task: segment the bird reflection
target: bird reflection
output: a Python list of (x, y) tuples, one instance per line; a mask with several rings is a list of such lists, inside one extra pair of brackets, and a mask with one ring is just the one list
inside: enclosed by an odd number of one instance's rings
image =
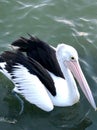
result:
[(50, 120), (52, 124), (58, 128), (58, 127), (62, 130), (84, 130), (91, 125), (92, 125), (92, 121), (88, 118), (88, 116), (90, 112), (90, 110), (86, 111), (88, 110), (83, 110), (83, 109), (80, 105), (80, 103), (79, 103), (75, 105), (74, 106), (65, 108), (65, 109), (63, 108), (59, 110), (59, 108), (55, 108), (55, 111), (51, 113), (52, 120)]
[[(84, 130), (91, 125), (92, 125), (92, 122), (90, 118), (89, 120), (89, 115), (91, 111), (90, 110), (87, 104), (87, 107), (83, 105), (82, 104), (84, 103), (80, 102), (71, 107), (65, 107), (61, 108), (59, 107), (55, 107), (55, 109), (51, 112), (47, 113), (41, 110), (33, 105), (33, 106), (26, 102), (25, 107), (25, 109), (22, 115), (17, 115), (18, 111), (18, 109), (11, 107), (14, 105), (10, 105), (16, 103), (16, 101), (9, 101), (14, 98), (9, 97), (11, 98), (7, 100), (6, 100), (9, 104), (9, 111), (7, 117), (8, 118), (3, 118), (5, 119), (0, 122), (5, 122), (9, 124), (11, 122), (12, 124), (15, 120), (15, 124), (18, 126), (20, 124), (22, 124), (25, 129), (25, 127), (29, 130), (30, 130), (30, 128), (34, 130), (36, 129), (49, 130), (50, 127), (50, 130)], [(84, 102), (85, 104), (85, 100), (83, 100)], [(36, 121), (36, 126), (35, 124)], [(18, 106), (17, 104), (16, 106)]]

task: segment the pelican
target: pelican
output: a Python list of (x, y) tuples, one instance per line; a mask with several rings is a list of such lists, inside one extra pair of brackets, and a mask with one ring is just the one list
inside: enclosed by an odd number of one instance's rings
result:
[[(71, 106), (78, 102), (80, 98), (80, 96), (74, 77), (75, 77), (79, 84), (81, 88), (87, 99), (94, 109), (96, 110), (96, 104), (94, 100), (93, 96), (88, 84), (82, 71), (78, 60), (78, 54), (76, 50), (71, 46), (64, 44), (63, 43), (58, 45), (56, 49), (46, 43), (35, 37), (32, 37), (31, 35), (30, 39), (25, 39), (27, 38), (22, 37), (11, 44), (12, 48), (15, 50), (21, 51), (22, 52), (26, 52), (28, 57), (32, 58), (39, 62), (44, 68), (46, 68), (52, 78), (54, 82), (56, 91), (56, 95), (54, 97), (47, 89), (47, 92), (51, 100), (53, 105), (58, 106), (64, 107), (65, 106)], [(56, 71), (55, 68), (57, 68), (58, 69)], [(56, 66), (57, 64), (57, 67)]]

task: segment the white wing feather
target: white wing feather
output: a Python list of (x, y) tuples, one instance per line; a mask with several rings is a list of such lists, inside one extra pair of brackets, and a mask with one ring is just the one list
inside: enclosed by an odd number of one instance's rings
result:
[(45, 111), (49, 111), (53, 110), (53, 105), (51, 100), (49, 96), (48, 95), (47, 91), (45, 87), (40, 81), (36, 75), (33, 75), (29, 73), (28, 69), (23, 66), (19, 64), (20, 65), (14, 66), (16, 68), (14, 68), (12, 76), (16, 76), (15, 77), (13, 80), (15, 84), (15, 86), (14, 91), (22, 95), (22, 97), (23, 95), (25, 99), (31, 103), (36, 105), (38, 107), (44, 110)]

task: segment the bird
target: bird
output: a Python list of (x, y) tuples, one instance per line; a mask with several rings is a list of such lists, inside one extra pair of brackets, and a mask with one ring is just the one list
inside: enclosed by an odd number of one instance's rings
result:
[(62, 43), (60, 44), (55, 48), (51, 46), (45, 42), (36, 37), (30, 35), (30, 37), (29, 39), (22, 37), (21, 37), (12, 43), (11, 46), (13, 50), (17, 50), (21, 52), (26, 52), (26, 55), (31, 58), (32, 58), (42, 65), (49, 73), (54, 82), (56, 91), (56, 96), (54, 96), (48, 91), (49, 96), (54, 106), (60, 106), (62, 107), (71, 106), (80, 101), (80, 94), (77, 87), (76, 82), (74, 78), (76, 78), (77, 81), (87, 99), (94, 109), (97, 110), (95, 101), (92, 93), (85, 77), (83, 73), (79, 63), (79, 59), (78, 54), (75, 48), (69, 45)]

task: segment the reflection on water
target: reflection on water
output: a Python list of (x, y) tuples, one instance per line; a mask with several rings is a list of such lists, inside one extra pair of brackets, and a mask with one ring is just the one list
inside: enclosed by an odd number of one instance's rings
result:
[[(55, 0), (57, 1), (49, 0), (20, 0), (15, 1), (13, 0), (0, 0), (0, 51), (8, 50), (9, 44), (21, 36), (25, 36), (28, 33), (35, 35), (41, 39), (55, 46), (59, 43), (63, 42), (71, 45), (76, 48), (79, 54), (79, 59), (84, 73), (88, 81), (92, 91), (95, 98), (96, 104), (97, 102), (97, 45), (97, 18), (97, 0), (80, 0), (82, 1), (74, 0), (71, 1), (67, 0)], [(11, 93), (12, 87), (13, 89), (13, 84), (8, 81), (5, 77), (0, 74), (0, 129), (5, 130), (29, 130), (33, 129), (34, 130), (38, 129), (47, 130), (85, 130), (85, 128), (88, 130), (95, 130), (97, 127), (97, 112), (94, 111), (81, 92), (81, 99), (79, 103), (71, 107), (65, 108), (55, 108), (53, 112), (47, 113), (42, 111), (34, 106), (30, 104), (25, 101), (25, 106), (24, 113), (19, 116), (18, 113), (20, 109), (20, 106), (18, 102)]]
[(92, 124), (92, 122), (88, 117), (88, 115), (90, 111), (88, 111), (84, 113), (83, 112), (79, 103), (77, 104), (72, 107), (66, 108), (64, 110), (64, 108), (59, 111), (56, 110), (53, 112), (51, 118), (52, 116), (52, 123), (57, 127), (58, 127), (62, 129), (75, 130), (73, 129), (78, 130), (82, 130), (83, 128), (83, 130)]
[[(43, 130), (49, 130), (49, 127), (51, 130), (55, 129), (56, 130), (85, 130), (85, 128), (89, 127), (92, 123), (88, 116), (89, 116), (90, 110), (87, 109), (83, 111), (84, 108), (80, 108), (82, 107), (80, 103), (77, 104), (71, 107), (65, 108), (61, 108), (61, 109), (57, 107), (52, 112), (48, 113), (43, 112), (39, 109), (34, 106), (29, 105), (29, 103), (25, 103), (25, 109), (22, 115), (18, 115), (18, 111), (16, 106), (13, 111), (12, 105), (15, 104), (13, 103), (9, 104), (9, 108), (8, 115), (7, 115), (4, 117), (0, 117), (0, 122), (8, 124), (14, 124), (14, 126), (19, 127), (19, 126), (21, 123), (21, 127), (25, 128), (24, 127), (35, 129), (42, 127)], [(14, 100), (15, 103), (16, 105), (16, 103)], [(13, 100), (12, 98), (11, 100)], [(29, 123), (28, 121), (29, 119)], [(37, 126), (38, 125), (40, 126)]]

